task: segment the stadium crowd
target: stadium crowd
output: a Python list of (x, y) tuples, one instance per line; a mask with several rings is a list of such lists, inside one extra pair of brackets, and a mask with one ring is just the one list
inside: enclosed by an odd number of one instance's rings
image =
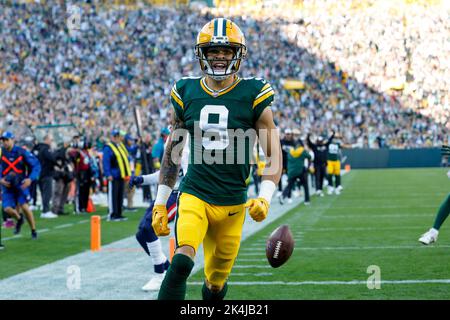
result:
[[(307, 133), (326, 134), (334, 130), (341, 133), (343, 142), (354, 147), (379, 147), (406, 148), (441, 145), (449, 139), (445, 126), (449, 127), (449, 61), (449, 44), (446, 40), (450, 27), (446, 14), (432, 7), (422, 11), (413, 6), (404, 14), (381, 14), (379, 7), (341, 11), (323, 9), (306, 14), (296, 22), (274, 17), (254, 18), (243, 16), (233, 18), (246, 34), (249, 53), (241, 76), (256, 75), (268, 79), (278, 92), (273, 108), (280, 129), (299, 128), (304, 138)], [(182, 76), (200, 74), (193, 52), (194, 39), (199, 28), (212, 18), (211, 13), (200, 14), (196, 10), (148, 7), (141, 10), (96, 10), (95, 6), (81, 5), (80, 23), (68, 30), (67, 7), (47, 0), (46, 4), (6, 5), (0, 13), (0, 28), (2, 35), (0, 46), (0, 74), (1, 78), (0, 109), (3, 131), (13, 124), (17, 127), (42, 124), (73, 123), (94, 141), (104, 140), (112, 128), (117, 127), (134, 132), (133, 106), (141, 108), (147, 142), (156, 141), (159, 130), (167, 125), (167, 111), (170, 107), (169, 91), (174, 81)], [(285, 90), (283, 79), (299, 79), (303, 85), (301, 90)], [(392, 79), (400, 79), (405, 88), (386, 88)]]

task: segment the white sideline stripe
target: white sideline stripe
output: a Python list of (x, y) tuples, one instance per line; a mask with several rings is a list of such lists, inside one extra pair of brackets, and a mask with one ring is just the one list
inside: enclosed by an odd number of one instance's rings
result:
[[(45, 229), (37, 230), (38, 233), (44, 233), (53, 230), (57, 229), (61, 229), (71, 227), (75, 225), (76, 224), (82, 224), (87, 223), (91, 220), (82, 220), (75, 223), (64, 224), (56, 226), (50, 229), (46, 228)], [(2, 241), (6, 241), (15, 239), (23, 237), (22, 236), (20, 233), (19, 235), (11, 236), (12, 237), (1, 238)], [(106, 219), (108, 215), (103, 215), (102, 214), (101, 219)]]
[(258, 276), (256, 277), (265, 276), (269, 276), (273, 275), (273, 273), (267, 272), (263, 272), (259, 273), (231, 273), (230, 276)]
[[(354, 280), (350, 281), (306, 281), (296, 282), (274, 281), (247, 281), (243, 282), (237, 281), (233, 281), (227, 282), (231, 285), (240, 285), (244, 286), (251, 285), (289, 285), (293, 286), (310, 285), (367, 285), (367, 281)], [(450, 279), (426, 279), (422, 280), (381, 280), (379, 285), (394, 284), (450, 284)], [(188, 285), (203, 285), (203, 282), (188, 282)]]
[[(372, 218), (391, 218), (422, 217), (429, 217), (433, 215), (433, 213), (429, 213), (430, 214), (378, 214), (380, 215), (374, 214), (369, 214), (371, 219)], [(347, 219), (351, 218), (362, 219), (364, 216), (360, 214), (356, 214), (352, 215), (326, 215), (322, 216), (322, 218), (329, 219)]]
[[(383, 249), (399, 249), (397, 250), (406, 249), (410, 249), (441, 248), (450, 248), (450, 245), (431, 246), (427, 246), (418, 244), (417, 246), (371, 246), (359, 247), (355, 246), (339, 247), (297, 247), (293, 250), (308, 250), (312, 251), (325, 250), (360, 250)], [(263, 255), (265, 251), (264, 247), (259, 250), (255, 249), (256, 248), (251, 248), (251, 250), (244, 248), (243, 251), (252, 251), (252, 252), (240, 254), (240, 256), (244, 256)], [(258, 251), (260, 252), (253, 252)]]
[(354, 227), (332, 228), (314, 228), (308, 229), (305, 231), (312, 232), (319, 232), (338, 231), (372, 231), (393, 230), (398, 230), (403, 229), (401, 230), (416, 229), (426, 229), (426, 227), (420, 226), (398, 226), (396, 227), (379, 227), (381, 228), (373, 227)]
[(254, 258), (253, 259), (251, 258), (245, 259), (247, 258), (243, 258), (241, 259), (237, 259), (238, 262), (242, 262), (240, 261), (247, 262), (256, 262), (267, 261), (267, 259), (263, 258), (258, 259)]
[(15, 235), (11, 237), (1, 238), (2, 241), (5, 241), (18, 238), (20, 238), (23, 236), (20, 234), (16, 235)]
[(54, 227), (54, 229), (60, 229), (64, 228), (71, 227), (75, 224), (72, 223), (68, 223), (70, 224), (65, 224), (59, 225)]
[(237, 265), (232, 268), (238, 268), (242, 269), (249, 268), (265, 268), (263, 269), (271, 268), (270, 266), (266, 265)]
[[(368, 209), (399, 209), (401, 208), (406, 209), (410, 209), (412, 205), (406, 206), (394, 206), (390, 205), (392, 206), (334, 206), (330, 209), (332, 210), (347, 209), (363, 209), (361, 210)], [(422, 208), (427, 209), (433, 208), (431, 209), (436, 209), (436, 206), (424, 206), (414, 205), (414, 208)], [(318, 205), (314, 205), (314, 208), (317, 209), (327, 208), (326, 206)], [(357, 202), (359, 203), (364, 200), (363, 199), (359, 201)], [(353, 201), (356, 202), (358, 201)]]

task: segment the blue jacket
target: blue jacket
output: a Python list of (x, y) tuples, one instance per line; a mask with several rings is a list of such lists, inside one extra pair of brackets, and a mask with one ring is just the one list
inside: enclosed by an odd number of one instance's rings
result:
[(117, 179), (121, 178), (120, 168), (119, 167), (115, 155), (110, 146), (106, 145), (105, 145), (103, 149), (103, 163), (104, 177), (108, 177), (111, 176), (115, 179)]
[[(6, 176), (12, 172), (16, 173), (20, 178), (22, 180), (29, 177), (32, 181), (36, 181), (39, 177), (41, 170), (41, 166), (39, 160), (30, 152), (18, 146), (14, 145), (10, 152), (4, 146), (1, 151), (0, 171), (0, 175), (2, 178)], [(21, 156), (22, 160), (18, 160)]]

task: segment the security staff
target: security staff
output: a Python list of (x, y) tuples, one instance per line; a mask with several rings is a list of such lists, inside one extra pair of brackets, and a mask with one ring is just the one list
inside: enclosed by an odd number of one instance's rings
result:
[(126, 148), (121, 141), (120, 130), (114, 129), (111, 133), (111, 141), (103, 148), (103, 161), (104, 175), (108, 181), (108, 200), (109, 214), (108, 221), (119, 221), (128, 220), (122, 214), (122, 210), (124, 194), (124, 183), (128, 181), (131, 175), (130, 164), (129, 165), (128, 154)]
[(1, 177), (0, 182), (2, 186), (3, 198), (3, 206), (6, 213), (17, 220), (14, 234), (19, 234), (24, 221), (23, 215), (18, 213), (20, 208), (25, 214), (31, 229), (31, 233), (32, 239), (37, 239), (36, 227), (33, 214), (28, 205), (30, 198), (30, 194), (29, 187), (33, 181), (38, 180), (41, 170), (41, 166), (37, 158), (30, 152), (14, 144), (15, 135), (12, 132), (6, 131), (0, 136), (0, 139), (3, 143), (2, 154), (0, 164), (0, 173)]

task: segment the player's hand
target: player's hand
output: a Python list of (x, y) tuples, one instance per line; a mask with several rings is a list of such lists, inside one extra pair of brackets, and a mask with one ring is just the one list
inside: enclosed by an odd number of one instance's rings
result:
[(0, 184), (6, 187), (6, 188), (10, 188), (11, 186), (10, 182), (9, 182), (6, 180), (2, 178), (1, 180), (0, 178)]
[(261, 197), (260, 198), (254, 199), (250, 199), (246, 202), (245, 207), (245, 208), (249, 208), (249, 214), (255, 222), (260, 222), (264, 220), (267, 216), (269, 208), (269, 205), (266, 199), (265, 199)]
[(143, 177), (141, 176), (134, 176), (134, 175), (130, 177), (129, 184), (129, 188), (131, 189), (135, 186), (140, 186), (143, 182)]
[(156, 205), (153, 207), (152, 216), (152, 226), (157, 236), (166, 236), (170, 234), (170, 229), (168, 226), (168, 214), (167, 209), (165, 205)]
[(450, 156), (450, 146), (448, 145), (443, 145), (441, 149), (441, 154), (444, 156)]
[(22, 181), (22, 185), (21, 186), (22, 190), (24, 190), (30, 186), (32, 182), (31, 179), (27, 178)]

